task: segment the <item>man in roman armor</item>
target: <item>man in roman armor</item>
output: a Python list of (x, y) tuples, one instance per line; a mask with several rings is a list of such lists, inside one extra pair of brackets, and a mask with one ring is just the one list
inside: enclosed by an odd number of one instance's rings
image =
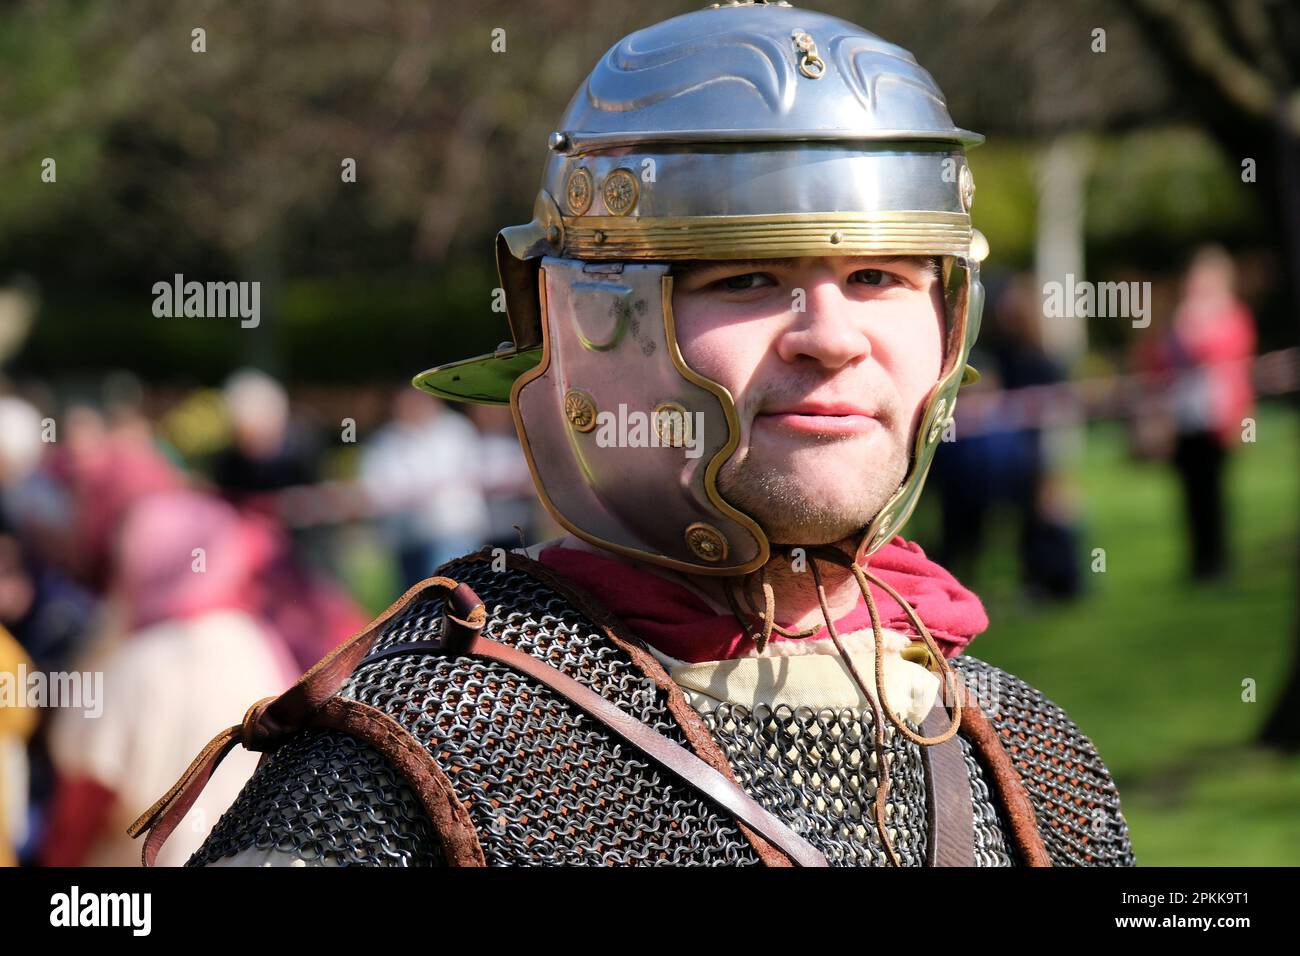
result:
[(531, 222), (500, 231), (495, 249), (511, 337), (492, 354), (423, 371), (413, 384), (444, 399), (509, 406), (540, 497), (567, 535), (523, 550), (486, 549), (446, 563), (280, 697), (259, 702), (201, 753), (178, 783), (133, 825), (150, 863), (223, 755), (238, 744), (264, 754), (256, 772), (190, 865), (339, 865), (700, 864), (956, 866), (1134, 865), (1117, 791), (1088, 737), (1039, 690), (965, 652), (987, 622), (980, 600), (898, 533), (914, 509), (938, 443), (951, 435), (957, 389), (977, 376), (966, 360), (978, 332), (986, 241), (970, 224), (975, 187), (964, 153), (982, 137), (953, 126), (940, 90), (909, 53), (850, 23), (787, 3), (719, 3), (636, 32), (613, 45), (582, 84), (553, 134)]

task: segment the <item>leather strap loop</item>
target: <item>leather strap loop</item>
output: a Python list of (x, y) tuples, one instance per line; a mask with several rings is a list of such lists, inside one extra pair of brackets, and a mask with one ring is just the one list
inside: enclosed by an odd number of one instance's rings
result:
[(128, 835), (135, 838), (147, 830), (148, 834), (142, 849), (142, 862), (145, 867), (152, 866), (164, 842), (179, 824), (193, 804), (225, 755), (240, 742), (242, 726), (234, 726), (219, 733), (199, 754), (172, 788), (152, 807), (128, 827)]
[(266, 749), (258, 745), (257, 728), (270, 704), (275, 701), (276, 697), (267, 697), (255, 703), (247, 710), (241, 725), (241, 742), (245, 749), (253, 751)]

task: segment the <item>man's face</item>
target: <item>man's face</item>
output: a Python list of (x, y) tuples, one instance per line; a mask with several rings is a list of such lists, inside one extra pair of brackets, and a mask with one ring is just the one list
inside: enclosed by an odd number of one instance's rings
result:
[(868, 524), (898, 487), (907, 471), (910, 447), (926, 398), (943, 369), (944, 301), (933, 260), (922, 257), (834, 257), (685, 263), (674, 268), (673, 306), (682, 356), (693, 369), (726, 387), (735, 399), (740, 421), (740, 445), (719, 473), (719, 489), (728, 501), (756, 519), (776, 544), (827, 544), (846, 539)]

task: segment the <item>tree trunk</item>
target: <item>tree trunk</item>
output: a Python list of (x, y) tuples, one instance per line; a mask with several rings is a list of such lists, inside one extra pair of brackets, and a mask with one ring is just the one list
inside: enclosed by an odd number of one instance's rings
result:
[[(1300, 185), (1294, 173), (1300, 169), (1300, 136), (1280, 110), (1278, 126), (1278, 145), (1277, 156), (1280, 185), (1280, 205), (1286, 236), (1286, 250), (1289, 262), (1290, 286), (1293, 299), (1300, 295), (1297, 284), (1300, 280)], [(1292, 660), (1289, 675), (1281, 690), (1273, 710), (1261, 728), (1258, 739), (1259, 743), (1293, 753), (1300, 752), (1300, 612), (1293, 627)], [(1300, 551), (1297, 552), (1295, 593), (1300, 595)]]

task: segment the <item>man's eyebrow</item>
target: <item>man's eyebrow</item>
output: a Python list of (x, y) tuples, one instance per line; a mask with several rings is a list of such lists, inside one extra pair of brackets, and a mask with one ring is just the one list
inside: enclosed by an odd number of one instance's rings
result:
[[(761, 259), (687, 260), (673, 262), (672, 274), (679, 276), (700, 272), (728, 270), (762, 270), (782, 268), (790, 268), (800, 260), (796, 258), (769, 258)], [(833, 257), (849, 264), (868, 263), (872, 265), (887, 265), (910, 261), (920, 267), (927, 266), (932, 257), (921, 255), (850, 255)]]

